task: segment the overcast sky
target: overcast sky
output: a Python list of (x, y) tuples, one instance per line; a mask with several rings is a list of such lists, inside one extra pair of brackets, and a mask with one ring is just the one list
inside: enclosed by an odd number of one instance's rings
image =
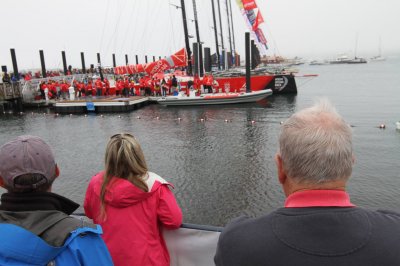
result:
[[(0, 65), (6, 65), (12, 70), (10, 48), (15, 48), (19, 69), (40, 67), (39, 49), (44, 49), (47, 68), (62, 68), (61, 51), (66, 51), (68, 65), (80, 68), (80, 52), (85, 52), (86, 67), (96, 62), (96, 53), (101, 52), (102, 65), (112, 65), (112, 53), (116, 53), (117, 65), (123, 65), (125, 61), (124, 56), (128, 54), (130, 63), (134, 63), (134, 55), (138, 53), (140, 62), (144, 62), (144, 54), (153, 57), (169, 55), (184, 47), (184, 43), (181, 11), (172, 5), (180, 5), (180, 0), (0, 0), (0, 21), (2, 26), (0, 46)], [(368, 57), (378, 54), (380, 38), (383, 55), (400, 54), (400, 0), (256, 0), (265, 21), (261, 26), (269, 43), (268, 53), (289, 57), (299, 56), (312, 59), (333, 58), (342, 53), (346, 53), (352, 57), (356, 51), (358, 56)], [(212, 22), (211, 0), (196, 0), (201, 41), (215, 53), (215, 43)], [(244, 57), (244, 32), (248, 30), (235, 0), (231, 0), (233, 13), (235, 39), (237, 51)], [(225, 0), (219, 0), (221, 4), (222, 20), (225, 46), (229, 48)], [(188, 19), (194, 18), (192, 0), (185, 0)], [(195, 37), (194, 22), (188, 21), (189, 33)]]

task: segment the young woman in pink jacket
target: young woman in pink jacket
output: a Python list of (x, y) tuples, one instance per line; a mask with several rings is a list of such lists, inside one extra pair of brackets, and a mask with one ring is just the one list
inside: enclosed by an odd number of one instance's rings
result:
[(171, 190), (172, 185), (156, 174), (148, 171), (142, 150), (136, 139), (131, 134), (118, 134), (111, 137), (108, 143), (105, 156), (105, 170), (95, 175), (91, 180), (87, 189), (84, 204), (85, 214), (96, 223), (101, 225), (104, 231), (103, 238), (109, 250), (115, 265), (170, 265), (170, 259), (166, 245), (162, 235), (162, 229), (178, 229), (182, 222), (182, 213)]

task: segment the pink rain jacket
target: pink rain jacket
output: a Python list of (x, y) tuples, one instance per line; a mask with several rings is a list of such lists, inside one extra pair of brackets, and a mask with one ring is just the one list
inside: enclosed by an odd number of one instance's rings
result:
[(102, 221), (99, 217), (100, 213), (100, 195), (103, 173), (104, 172), (100, 172), (91, 179), (85, 197), (84, 207), (86, 216), (92, 219), (96, 224), (100, 224), (104, 232), (102, 236), (109, 250), (115, 265), (138, 265), (142, 266), (151, 265), (170, 265), (170, 259), (166, 245), (161, 232), (163, 228), (172, 229), (179, 228), (182, 222), (182, 213), (170, 188), (171, 185), (159, 176), (150, 172), (147, 181), (149, 192), (144, 192), (127, 180), (119, 178), (113, 178), (108, 186), (105, 198), (106, 202), (106, 220)]

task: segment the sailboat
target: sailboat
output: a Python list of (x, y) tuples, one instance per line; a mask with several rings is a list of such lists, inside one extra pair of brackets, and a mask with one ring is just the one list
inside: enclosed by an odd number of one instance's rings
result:
[(353, 59), (350, 59), (345, 62), (349, 64), (354, 64), (367, 63), (367, 60), (363, 58), (359, 57), (357, 57), (357, 52), (358, 38), (358, 34), (356, 38), (355, 51), (355, 55)]
[(378, 55), (372, 57), (371, 60), (372, 61), (384, 61), (387, 59), (381, 55), (381, 38), (379, 38), (379, 46)]

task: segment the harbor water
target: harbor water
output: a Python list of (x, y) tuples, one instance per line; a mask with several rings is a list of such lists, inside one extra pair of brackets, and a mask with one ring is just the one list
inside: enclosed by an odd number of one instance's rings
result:
[[(295, 96), (273, 96), (260, 103), (222, 106), (166, 107), (154, 104), (129, 113), (74, 115), (56, 115), (51, 110), (41, 109), (29, 110), (22, 114), (0, 114), (0, 145), (21, 134), (38, 135), (47, 141), (53, 148), (61, 173), (53, 188), (55, 192), (70, 198), (82, 205), (86, 188), (91, 177), (102, 170), (106, 143), (111, 135), (121, 132), (130, 132), (138, 139), (142, 146), (150, 169), (175, 185), (174, 193), (184, 213), (184, 222), (220, 226), (224, 226), (229, 220), (240, 215), (259, 216), (283, 205), (285, 198), (278, 182), (274, 158), (277, 148), (277, 140), (281, 122), (288, 118), (295, 111), (311, 105), (318, 97), (327, 97), (354, 129), (354, 149), (356, 160), (352, 176), (349, 182), (348, 189), (353, 203), (367, 208), (400, 210), (400, 131), (396, 129), (395, 123), (400, 120), (400, 57), (392, 57), (383, 62), (374, 62), (356, 65), (337, 65), (299, 66), (300, 74), (318, 74), (317, 79), (297, 78), (299, 93)], [(385, 125), (386, 129), (378, 129), (381, 124)]]

